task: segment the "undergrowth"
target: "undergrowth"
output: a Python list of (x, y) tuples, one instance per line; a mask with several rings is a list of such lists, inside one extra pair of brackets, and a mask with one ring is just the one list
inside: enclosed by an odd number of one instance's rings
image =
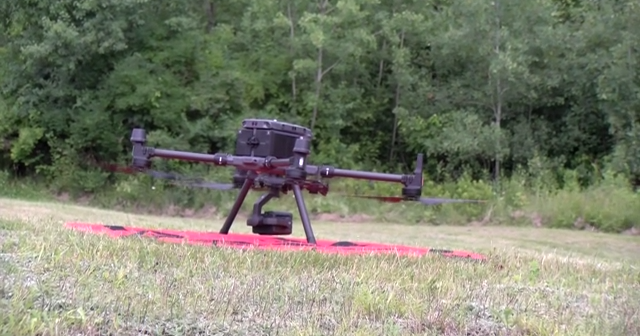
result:
[[(364, 220), (371, 221), (460, 225), (530, 225), (543, 227), (587, 229), (608, 232), (635, 232), (640, 223), (640, 197), (629, 185), (626, 179), (611, 173), (604, 173), (588, 187), (582, 187), (575, 172), (567, 171), (560, 178), (547, 172), (533, 174), (529, 172), (518, 172), (508, 179), (502, 179), (499, 186), (464, 175), (455, 181), (435, 183), (426, 175), (422, 196), (487, 200), (482, 204), (449, 204), (434, 206), (427, 206), (411, 202), (389, 204), (349, 197), (344, 194), (375, 195), (400, 195), (400, 185), (346, 179), (331, 181), (329, 196), (304, 194), (308, 209), (313, 216), (322, 216), (330, 220)], [(34, 180), (14, 179), (9, 173), (3, 172), (0, 176), (0, 196), (23, 199), (60, 200), (77, 202), (93, 206), (136, 212), (180, 216), (202, 216), (223, 218), (235, 200), (238, 191), (219, 191), (197, 188), (179, 187), (145, 176), (121, 176), (106, 187), (89, 192), (82, 191), (82, 185), (91, 184), (91, 175), (84, 175), (68, 181), (66, 185), (75, 183), (75, 188), (66, 187), (60, 182), (46, 185)], [(284, 195), (278, 200), (273, 200), (264, 208), (290, 211), (297, 217), (295, 202), (291, 195)], [(224, 182), (231, 180), (227, 171), (206, 174), (208, 180)], [(259, 192), (250, 192), (241, 212), (247, 213), (259, 196)]]

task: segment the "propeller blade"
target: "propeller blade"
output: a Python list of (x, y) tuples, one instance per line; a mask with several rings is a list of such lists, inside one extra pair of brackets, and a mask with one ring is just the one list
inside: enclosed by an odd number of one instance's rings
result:
[(99, 166), (103, 169), (111, 172), (115, 172), (129, 174), (134, 174), (138, 172), (132, 167), (128, 166), (122, 166), (115, 164), (100, 164), (97, 166)]
[[(418, 201), (424, 204), (429, 205), (433, 205), (451, 203), (483, 203), (486, 201), (478, 200), (457, 199), (439, 198), (431, 198), (421, 197)], [(359, 198), (372, 199), (384, 202), (395, 203), (406, 201), (410, 201), (401, 196), (376, 196), (354, 195), (348, 195), (348, 197), (355, 197)]]
[(106, 170), (113, 172), (132, 174), (140, 173), (147, 174), (154, 178), (170, 180), (173, 185), (179, 185), (212, 189), (219, 190), (229, 190), (234, 189), (234, 184), (227, 184), (210, 182), (206, 182), (199, 179), (186, 177), (175, 174), (151, 170), (145, 170), (139, 171), (130, 166), (121, 166), (114, 164), (103, 164), (102, 167)]
[(106, 170), (112, 172), (122, 173), (129, 174), (136, 174), (141, 173), (149, 175), (155, 178), (174, 180), (188, 179), (175, 174), (167, 173), (158, 171), (150, 170), (138, 170), (133, 167), (129, 166), (122, 166), (115, 164), (102, 164), (101, 167)]
[(384, 202), (394, 203), (398, 203), (406, 200), (402, 197), (392, 196), (376, 196), (356, 195), (347, 195), (347, 197), (354, 197), (359, 198), (372, 199)]
[(236, 187), (232, 184), (228, 184), (209, 182), (175, 182), (171, 184), (178, 185), (182, 185), (192, 187), (197, 187), (218, 190), (231, 190), (235, 188)]
[(486, 201), (478, 200), (458, 199), (436, 198), (428, 198), (422, 197), (419, 201), (424, 204), (431, 205), (437, 204), (456, 203), (483, 203)]

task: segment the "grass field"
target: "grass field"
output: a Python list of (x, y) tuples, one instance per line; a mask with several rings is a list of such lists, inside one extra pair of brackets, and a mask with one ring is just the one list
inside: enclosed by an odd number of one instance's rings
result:
[[(221, 223), (193, 219), (140, 216), (61, 204), (0, 199), (0, 335), (374, 335), (640, 335), (640, 237), (530, 228), (417, 226), (353, 223), (313, 223), (318, 238), (387, 242), (441, 248), (471, 250), (489, 255), (489, 262), (479, 263), (438, 257), (352, 256), (319, 255), (312, 252), (245, 252), (228, 249), (162, 244), (149, 239), (114, 239), (75, 232), (62, 227), (68, 221), (200, 230), (217, 230)], [(248, 231), (240, 219), (234, 226), (234, 231)], [(295, 234), (299, 237), (303, 232), (297, 223)]]

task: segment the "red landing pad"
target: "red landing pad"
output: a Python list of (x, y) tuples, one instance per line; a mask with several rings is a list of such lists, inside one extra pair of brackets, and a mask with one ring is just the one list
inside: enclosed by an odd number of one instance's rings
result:
[(435, 253), (447, 257), (451, 257), (478, 260), (485, 260), (485, 256), (470, 252), (413, 247), (398, 245), (390, 245), (375, 243), (317, 240), (316, 246), (307, 243), (306, 239), (296, 238), (286, 238), (282, 236), (263, 236), (252, 234), (229, 234), (225, 235), (214, 232), (183, 231), (164, 229), (153, 229), (81, 223), (67, 223), (65, 227), (76, 230), (96, 234), (105, 234), (112, 238), (136, 236), (154, 238), (162, 242), (175, 243), (185, 243), (197, 245), (211, 245), (247, 249), (254, 248), (266, 250), (286, 250), (290, 251), (313, 250), (324, 253), (353, 254), (365, 254), (382, 253), (402, 255), (417, 256)]

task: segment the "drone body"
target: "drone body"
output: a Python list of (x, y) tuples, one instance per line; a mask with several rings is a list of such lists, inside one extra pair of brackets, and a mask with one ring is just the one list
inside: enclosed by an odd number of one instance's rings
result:
[[(275, 120), (255, 119), (247, 119), (242, 122), (242, 127), (238, 132), (236, 139), (236, 145), (234, 156), (255, 157), (283, 160), (289, 164), (295, 155), (297, 142), (301, 147), (297, 150), (309, 153), (312, 134), (310, 129), (296, 125)], [(273, 185), (277, 185), (281, 184), (284, 192), (291, 190), (291, 185), (286, 183), (279, 183), (279, 181), (285, 173), (283, 169), (275, 169), (283, 167), (273, 167), (264, 174), (259, 175), (254, 182), (254, 189), (258, 189), (269, 188)], [(247, 170), (237, 167), (233, 179), (233, 184), (235, 188), (241, 188), (250, 170)], [(265, 172), (265, 170), (261, 169), (257, 173)], [(298, 157), (298, 159), (306, 160), (306, 158)]]
[(275, 120), (257, 119), (246, 119), (238, 132), (234, 154), (221, 153), (206, 154), (160, 149), (146, 146), (146, 132), (142, 129), (133, 129), (131, 137), (133, 148), (133, 166), (138, 170), (150, 169), (152, 158), (173, 159), (206, 163), (224, 167), (235, 167), (235, 173), (231, 184), (202, 184), (201, 186), (222, 190), (239, 189), (239, 193), (220, 231), (221, 234), (228, 234), (233, 223), (250, 189), (266, 191), (255, 203), (247, 225), (252, 227), (252, 233), (263, 235), (291, 235), (293, 214), (285, 212), (262, 212), (262, 208), (272, 199), (293, 191), (307, 241), (312, 244), (316, 242), (303, 196), (302, 191), (306, 190), (310, 193), (326, 196), (329, 190), (328, 185), (321, 179), (338, 177), (402, 183), (402, 197), (383, 197), (378, 199), (391, 202), (408, 201), (419, 201), (426, 204), (433, 204), (453, 202), (475, 202), (463, 200), (431, 199), (421, 198), (423, 182), (422, 172), (423, 156), (419, 154), (416, 161), (415, 171), (411, 174), (391, 174), (342, 169), (331, 166), (316, 166), (307, 164), (307, 159), (310, 152), (312, 133), (310, 129), (300, 126)]

